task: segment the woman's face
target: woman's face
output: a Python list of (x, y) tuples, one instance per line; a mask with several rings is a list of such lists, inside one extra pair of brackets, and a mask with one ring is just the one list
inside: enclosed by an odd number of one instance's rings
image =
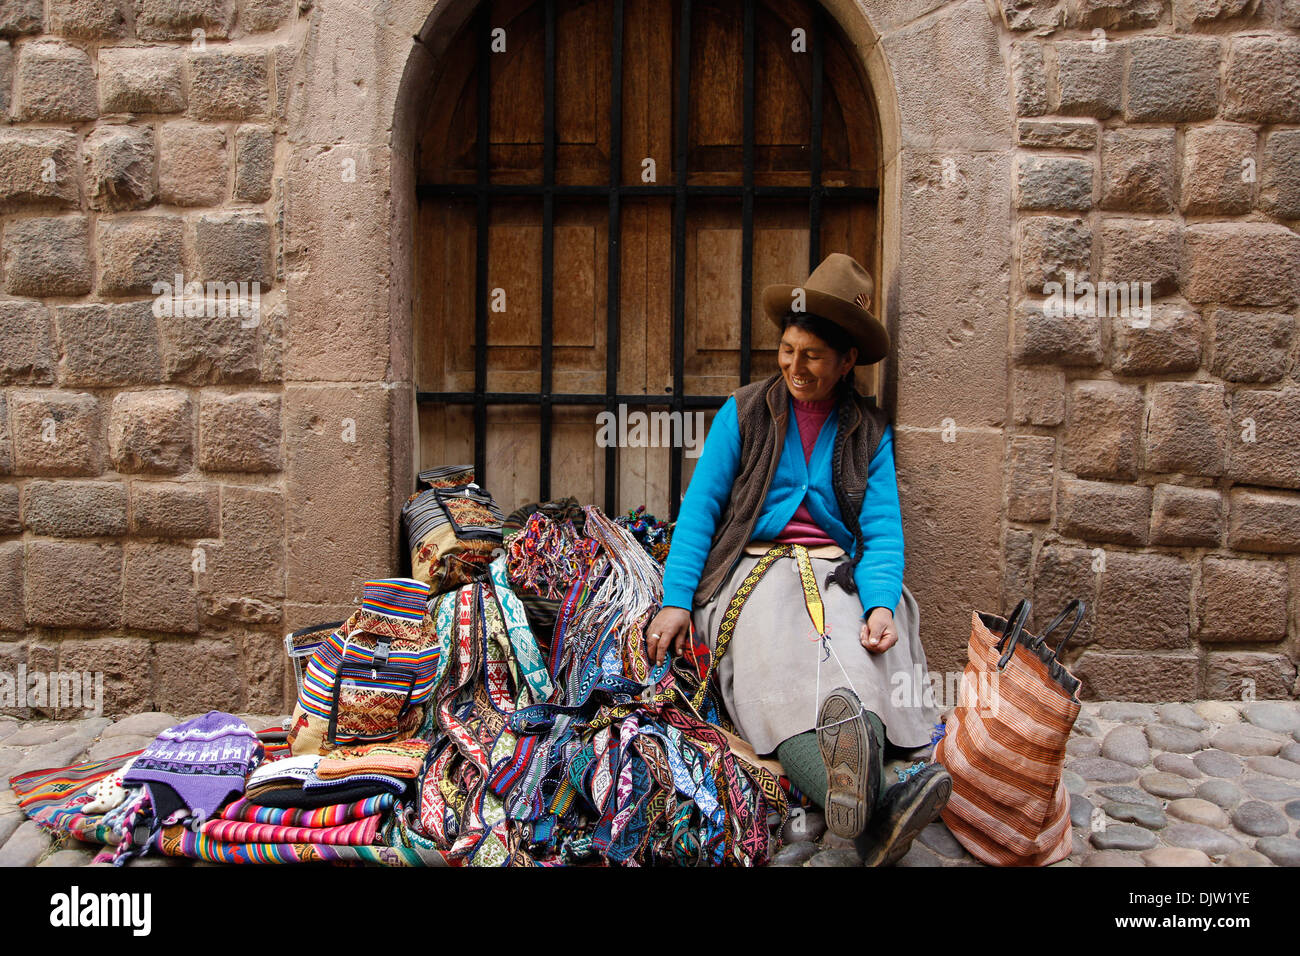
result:
[(819, 401), (830, 397), (837, 383), (854, 365), (857, 355), (856, 347), (841, 355), (836, 352), (817, 336), (792, 324), (783, 333), (779, 353), (779, 365), (789, 392), (795, 398), (802, 401)]

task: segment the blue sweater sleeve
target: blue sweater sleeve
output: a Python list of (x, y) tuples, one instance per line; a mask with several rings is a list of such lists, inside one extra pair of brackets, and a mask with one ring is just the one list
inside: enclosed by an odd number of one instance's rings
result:
[(680, 508), (677, 522), (674, 528), (663, 580), (663, 605), (692, 610), (694, 593), (698, 586), (720, 516), (730, 496), (740, 458), (740, 438), (735, 399), (730, 397), (714, 418)]
[(893, 452), (893, 428), (887, 425), (869, 467), (868, 483), (858, 520), (864, 537), (864, 551), (855, 569), (854, 577), (865, 613), (869, 614), (874, 607), (881, 606), (893, 612), (901, 599), (904, 564), (904, 542)]

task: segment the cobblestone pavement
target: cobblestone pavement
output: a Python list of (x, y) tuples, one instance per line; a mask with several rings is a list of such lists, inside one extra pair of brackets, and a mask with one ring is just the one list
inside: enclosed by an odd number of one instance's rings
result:
[[(1204, 701), (1191, 704), (1085, 703), (1068, 746), (1065, 780), (1070, 792), (1075, 850), (1057, 866), (1300, 866), (1300, 701), (1221, 702)], [(0, 822), (0, 866), (72, 866), (89, 864), (97, 848), (74, 840), (59, 842), (22, 815), (6, 782), (15, 774), (144, 748), (157, 732), (188, 718), (147, 712), (115, 721), (106, 718), (24, 722), (0, 716)], [(826, 832), (819, 814), (807, 814), (800, 839), (781, 848), (773, 863), (778, 866), (841, 866), (858, 864), (850, 843)], [(940, 821), (927, 828), (898, 866), (979, 866)], [(257, 730), (281, 724), (281, 716), (239, 715)], [(147, 856), (131, 865), (173, 866), (210, 865)], [(886, 780), (895, 780), (894, 769), (907, 763), (900, 758), (886, 767)]]

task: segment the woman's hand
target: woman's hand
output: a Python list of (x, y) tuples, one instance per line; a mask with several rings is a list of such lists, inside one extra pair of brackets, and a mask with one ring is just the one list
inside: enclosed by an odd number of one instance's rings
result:
[(898, 638), (897, 628), (891, 611), (883, 607), (877, 607), (872, 610), (862, 626), (860, 634), (860, 644), (871, 653), (882, 653), (894, 645)]
[(663, 662), (670, 646), (677, 655), (683, 652), (689, 639), (691, 626), (691, 617), (690, 612), (682, 608), (666, 606), (652, 620), (646, 631), (647, 655), (651, 663), (657, 665)]

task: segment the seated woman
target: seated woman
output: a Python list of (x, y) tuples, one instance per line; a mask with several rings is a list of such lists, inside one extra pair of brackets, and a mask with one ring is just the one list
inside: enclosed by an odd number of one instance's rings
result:
[(830, 830), (853, 841), (866, 865), (890, 865), (906, 852), (916, 834), (938, 816), (951, 791), (951, 780), (939, 763), (913, 767), (910, 777), (886, 789), (882, 781), (885, 742), (909, 749), (927, 745), (939, 713), (928, 698), (916, 600), (903, 584), (904, 546), (889, 419), (855, 390), (852, 369), (882, 359), (890, 349), (887, 331), (868, 310), (873, 287), (868, 273), (848, 255), (831, 254), (801, 287), (769, 286), (763, 291), (764, 310), (782, 330), (778, 374), (735, 391), (716, 415), (680, 510), (665, 570), (663, 608), (649, 626), (649, 654), (657, 662), (685, 648), (692, 622), (714, 652), (723, 703), (738, 732), (761, 756), (775, 753), (794, 785), (824, 809)]

